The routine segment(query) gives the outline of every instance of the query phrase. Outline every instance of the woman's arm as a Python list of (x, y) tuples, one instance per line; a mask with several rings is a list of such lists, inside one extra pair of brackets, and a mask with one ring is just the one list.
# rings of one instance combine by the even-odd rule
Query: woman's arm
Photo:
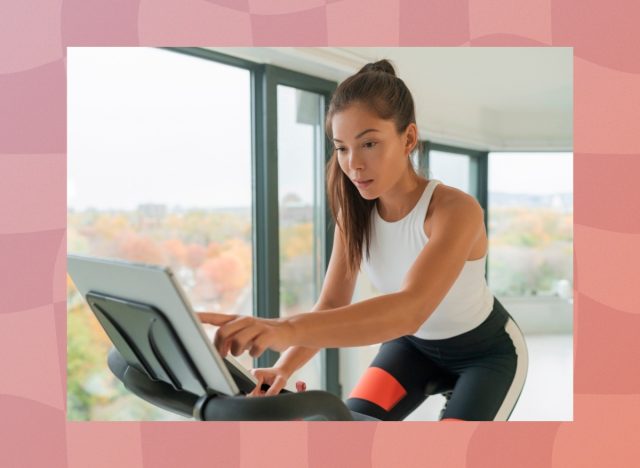
[(380, 296), (343, 307), (312, 313), (304, 313), (285, 319), (292, 328), (292, 336), (291, 341), (293, 345), (298, 345), (303, 343), (307, 346), (334, 348), (341, 347), (362, 346), (387, 341), (403, 335), (414, 333), (414, 317), (418, 308), (412, 296), (405, 293), (394, 293)]
[(293, 344), (322, 347), (338, 347), (359, 346), (382, 342), (408, 334), (413, 334), (435, 309), (445, 296), (461, 272), (473, 246), (484, 229), (483, 209), (473, 197), (456, 197), (434, 211), (431, 237), (406, 275), (402, 288), (399, 292), (376, 297), (354, 304), (312, 314), (302, 314), (286, 319), (290, 323)]

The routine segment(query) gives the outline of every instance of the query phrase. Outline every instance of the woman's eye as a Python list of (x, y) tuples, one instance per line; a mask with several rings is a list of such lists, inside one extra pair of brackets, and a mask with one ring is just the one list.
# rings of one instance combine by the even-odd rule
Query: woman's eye
[[(372, 148), (376, 146), (377, 144), (377, 142), (367, 142), (363, 144), (363, 147), (368, 148)], [(339, 153), (344, 151), (347, 149), (343, 147), (335, 147), (335, 151)]]

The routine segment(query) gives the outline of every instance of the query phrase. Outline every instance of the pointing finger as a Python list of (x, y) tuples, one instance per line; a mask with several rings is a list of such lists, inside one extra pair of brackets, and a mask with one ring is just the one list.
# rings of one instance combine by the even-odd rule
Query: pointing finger
[(237, 318), (237, 316), (233, 314), (228, 314), (209, 312), (201, 312), (197, 313), (198, 317), (201, 322), (211, 324), (211, 325), (220, 326)]

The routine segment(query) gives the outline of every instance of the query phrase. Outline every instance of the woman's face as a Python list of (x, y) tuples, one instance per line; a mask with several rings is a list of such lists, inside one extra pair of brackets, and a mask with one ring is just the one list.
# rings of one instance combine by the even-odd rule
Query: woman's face
[(362, 197), (369, 200), (376, 199), (393, 187), (408, 170), (408, 154), (414, 143), (408, 142), (407, 136), (413, 124), (402, 133), (398, 135), (394, 121), (381, 119), (361, 104), (353, 104), (344, 110), (334, 115), (332, 121), (333, 142), (339, 164), (342, 170), (357, 188)]

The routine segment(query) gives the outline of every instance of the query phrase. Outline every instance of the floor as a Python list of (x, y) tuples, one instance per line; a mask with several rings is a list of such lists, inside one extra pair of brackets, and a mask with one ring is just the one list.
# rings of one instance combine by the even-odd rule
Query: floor
[[(518, 402), (511, 415), (509, 421), (573, 421), (573, 340), (572, 335), (564, 334), (552, 335), (527, 335), (526, 340), (529, 353), (529, 368), (526, 382)], [(429, 398), (404, 421), (436, 421), (445, 399), (440, 395)]]

